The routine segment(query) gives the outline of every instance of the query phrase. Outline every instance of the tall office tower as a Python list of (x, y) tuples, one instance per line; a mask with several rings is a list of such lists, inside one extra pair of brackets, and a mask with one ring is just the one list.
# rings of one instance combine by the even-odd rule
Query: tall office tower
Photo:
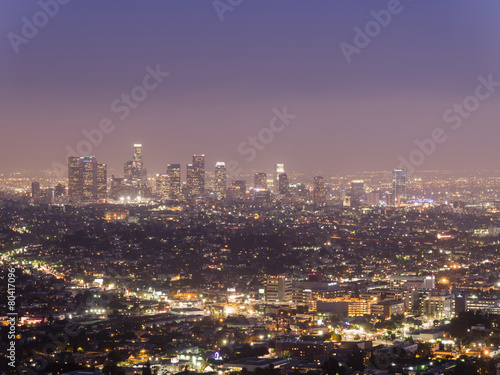
[(68, 157), (68, 193), (69, 197), (72, 202), (78, 202), (82, 198), (83, 192), (83, 162), (82, 158), (78, 157)]
[(94, 200), (97, 195), (97, 162), (96, 157), (88, 156), (83, 158), (83, 169), (82, 173), (83, 185), (82, 201), (90, 201)]
[[(132, 160), (126, 162), (124, 166), (124, 178), (130, 181), (134, 181), (138, 180), (147, 181), (147, 170), (144, 166), (142, 154), (142, 144), (134, 144), (133, 156)], [(139, 191), (146, 187), (144, 186), (139, 186)]]
[(142, 149), (142, 144), (134, 144), (133, 163), (133, 168), (137, 171), (142, 170), (143, 168)]
[(99, 164), (98, 162), (97, 166), (96, 177), (96, 198), (99, 200), (105, 200), (107, 197), (107, 165), (105, 164)]
[(395, 169), (393, 172), (393, 197), (395, 206), (399, 206), (407, 197), (407, 186), (406, 188), (407, 180), (407, 173), (405, 169)]
[(363, 180), (355, 180), (351, 181), (351, 205), (356, 206), (358, 206), (363, 198), (365, 193), (365, 189), (364, 182)]
[(133, 177), (133, 169), (134, 171), (133, 165), (133, 161), (129, 160), (130, 161), (125, 162), (124, 167), (124, 178), (127, 180), (131, 181)]
[(156, 196), (161, 199), (168, 199), (169, 195), (168, 177), (170, 177), (166, 174), (156, 174), (155, 188), (156, 192)]
[(168, 187), (169, 191), (168, 190), (168, 195), (169, 199), (179, 199), (181, 192), (181, 164), (167, 164)]
[(55, 196), (55, 192), (53, 188), (48, 188), (45, 190), (46, 202), (46, 203), (51, 204), (55, 203), (54, 202)]
[(74, 202), (87, 201), (92, 201), (106, 198), (107, 188), (107, 168), (105, 164), (99, 164), (94, 156), (86, 156), (84, 157), (68, 157), (68, 193), (70, 200)]
[(314, 204), (321, 204), (325, 202), (326, 193), (325, 192), (325, 181), (323, 176), (316, 176), (314, 177), (313, 190), (313, 200)]
[(200, 196), (204, 195), (205, 191), (205, 154), (194, 154), (192, 164), (195, 170), (194, 179), (194, 187), (195, 195)]
[(373, 191), (369, 193), (368, 192), (367, 199), (368, 206), (379, 206), (380, 204), (380, 192), (376, 191)]
[(268, 189), (267, 181), (267, 177), (266, 173), (260, 172), (254, 174), (254, 189), (257, 191), (264, 191)]
[(266, 302), (277, 303), (288, 302), (292, 302), (292, 280), (284, 276), (270, 276), (266, 278), (265, 287), (265, 298)]
[(37, 200), (40, 198), (41, 191), (40, 190), (40, 183), (36, 181), (35, 180), (32, 184), (31, 195), (32, 195), (32, 199), (36, 201)]
[(117, 200), (122, 196), (123, 192), (123, 188), (125, 184), (124, 179), (122, 178), (117, 178), (113, 175), (111, 179), (111, 185), (110, 196), (115, 200)]
[(197, 188), (197, 170), (194, 166), (193, 164), (189, 163), (188, 165), (187, 163), (186, 174), (186, 198), (191, 198), (199, 195), (199, 192)]
[(274, 193), (279, 192), (279, 178), (280, 174), (285, 173), (284, 165), (283, 163), (279, 163), (275, 165), (274, 182)]
[(216, 197), (217, 200), (221, 200), (225, 198), (226, 196), (226, 167), (224, 162), (217, 162), (215, 168), (215, 178), (214, 189)]
[(278, 190), (279, 194), (284, 195), (288, 195), (289, 193), (289, 182), (288, 177), (286, 173), (281, 173), (278, 178)]

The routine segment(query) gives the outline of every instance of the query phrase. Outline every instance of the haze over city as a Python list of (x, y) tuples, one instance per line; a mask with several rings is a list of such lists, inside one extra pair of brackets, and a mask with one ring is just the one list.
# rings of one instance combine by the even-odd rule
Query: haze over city
[[(430, 169), (496, 168), (496, 139), (500, 136), (498, 94), (494, 91), (455, 132), (443, 118), (445, 111), (474, 93), (480, 75), (500, 82), (500, 54), (497, 45), (500, 30), (497, 21), (500, 5), (494, 1), (474, 2), (443, 3), (428, 1), (401, 1), (398, 11), (361, 52), (352, 54), (349, 63), (340, 45), (346, 42), (354, 47), (355, 27), (363, 28), (374, 18), (371, 13), (387, 9), (387, 1), (244, 1), (236, 7), (218, 12), (212, 2), (191, 1), (138, 3), (133, 1), (103, 2), (90, 1), (62, 4), (58, 13), (27, 42), (17, 44), (7, 37), (9, 32), (22, 36), (23, 16), (29, 20), (41, 8), (34, 2), (10, 2), (3, 4), (0, 18), (0, 77), (0, 105), (3, 142), (0, 153), (5, 168), (51, 169), (52, 162), (66, 163), (67, 147), (74, 149), (85, 137), (81, 131), (98, 128), (101, 118), (111, 118), (117, 128), (91, 151), (117, 173), (128, 156), (130, 145), (137, 142), (144, 144), (144, 158), (151, 171), (163, 172), (168, 162), (184, 162), (194, 153), (205, 153), (210, 164), (220, 160), (238, 160), (246, 172), (270, 167), (273, 163), (285, 161), (293, 170), (306, 171), (312, 167), (329, 172), (388, 170), (398, 167), (400, 154), (406, 159), (415, 147), (415, 140), (429, 138), (436, 127), (444, 128), (449, 136), (419, 168)], [(249, 163), (237, 150), (238, 145), (269, 125), (274, 108), (284, 108), (298, 116)], [(171, 74), (122, 120), (111, 109), (111, 103), (141, 84), (147, 65)]]

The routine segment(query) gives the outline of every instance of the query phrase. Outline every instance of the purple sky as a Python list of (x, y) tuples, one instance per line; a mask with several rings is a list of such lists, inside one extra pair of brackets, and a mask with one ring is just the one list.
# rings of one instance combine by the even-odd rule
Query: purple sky
[[(500, 82), (500, 23), (500, 4), (497, 0), (448, 2), (401, 0), (401, 9), (360, 54), (352, 55), (352, 63), (348, 64), (338, 45), (342, 42), (353, 44), (355, 26), (363, 28), (373, 18), (369, 11), (387, 9), (388, 1), (260, 0), (245, 0), (220, 20), (211, 1), (173, 0), (142, 2), (127, 0), (101, 0), (70, 1), (16, 53), (7, 36), (10, 31), (22, 36), (23, 17), (31, 18), (41, 7), (34, 1), (16, 0), (0, 3), (0, 121), (1, 127), (0, 168), (31, 168), (50, 169), (52, 161), (65, 163), (67, 145), (73, 148), (83, 140), (82, 130), (97, 128), (102, 118), (109, 117), (117, 127), (91, 152), (121, 175), (122, 162), (131, 158), (133, 143), (143, 143), (145, 164), (151, 172), (162, 172), (168, 163), (188, 163), (193, 153), (206, 153), (209, 168), (217, 161), (237, 160), (245, 171), (270, 168), (275, 162), (284, 162), (288, 170), (307, 171), (312, 169), (330, 172), (392, 169), (398, 166), (398, 156), (408, 157), (415, 148), (415, 139), (428, 138), (436, 127), (444, 128), (448, 138), (418, 169), (498, 168), (500, 129), (500, 87), (456, 130), (442, 120), (445, 111), (474, 93), (480, 76), (491, 76)], [(171, 75), (122, 121), (110, 108), (111, 103), (142, 82), (147, 66), (157, 66)], [(269, 125), (274, 109), (284, 107), (298, 116), (249, 162), (236, 150), (239, 144)]]

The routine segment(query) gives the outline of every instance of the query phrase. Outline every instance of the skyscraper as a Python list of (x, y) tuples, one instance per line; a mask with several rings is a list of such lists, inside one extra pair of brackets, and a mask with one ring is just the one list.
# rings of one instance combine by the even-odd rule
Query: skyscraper
[(205, 154), (194, 154), (192, 164), (195, 170), (194, 181), (194, 187), (195, 195), (202, 196), (205, 192)]
[(368, 206), (379, 206), (380, 204), (380, 192), (376, 191), (373, 191), (369, 193), (368, 192), (367, 199)]
[(280, 192), (279, 191), (279, 178), (280, 174), (285, 173), (284, 165), (283, 163), (279, 163), (275, 165), (274, 182), (274, 193)]
[(395, 206), (399, 206), (407, 197), (407, 189), (406, 185), (407, 181), (407, 174), (405, 169), (395, 169), (393, 172), (393, 197)]
[[(134, 144), (134, 150), (132, 164), (132, 179), (138, 180), (142, 180), (143, 183), (146, 183), (147, 179), (147, 170), (144, 166), (142, 154), (142, 144)], [(144, 184), (140, 184), (140, 190), (148, 189), (146, 185), (145, 187)]]
[(221, 200), (225, 198), (226, 196), (226, 167), (224, 162), (217, 162), (215, 168), (215, 178), (214, 189), (216, 197), (217, 200)]
[(268, 276), (265, 281), (265, 298), (266, 302), (275, 303), (286, 303), (292, 301), (292, 279), (284, 276)]
[(161, 199), (167, 199), (169, 196), (168, 175), (166, 174), (156, 174), (156, 179), (155, 184), (156, 184), (155, 188), (156, 192), (156, 196)]
[(83, 186), (82, 201), (91, 201), (95, 199), (97, 195), (97, 161), (95, 157), (92, 156), (82, 157), (83, 167), (82, 176), (83, 182)]
[(81, 200), (83, 193), (83, 165), (82, 158), (78, 157), (68, 157), (68, 193), (69, 197), (72, 202), (77, 202)]
[(105, 164), (97, 164), (96, 187), (97, 192), (96, 193), (96, 198), (99, 200), (105, 200), (107, 197), (107, 165)]
[(142, 151), (142, 144), (134, 144), (133, 164), (133, 168), (136, 170), (142, 170), (143, 166)]
[(288, 177), (286, 173), (280, 173), (278, 177), (278, 190), (279, 194), (284, 195), (288, 195), (289, 191), (289, 181)]
[(326, 197), (325, 188), (325, 181), (323, 176), (315, 176), (314, 178), (313, 191), (313, 200), (314, 204), (321, 204), (325, 202), (325, 195)]
[(184, 198), (192, 198), (198, 195), (199, 195), (199, 191), (197, 189), (197, 177), (196, 168), (192, 163), (188, 163), (186, 169), (186, 197)]
[(267, 177), (266, 173), (261, 172), (257, 172), (254, 176), (254, 189), (257, 191), (264, 191), (268, 189), (267, 182)]
[(179, 199), (181, 191), (181, 164), (167, 164), (168, 187), (168, 195), (169, 199)]
[(360, 202), (363, 198), (365, 194), (365, 188), (364, 181), (362, 180), (352, 180), (351, 183), (351, 205), (357, 207), (355, 206), (359, 206)]
[(87, 201), (94, 201), (100, 199), (105, 199), (107, 194), (107, 168), (105, 164), (99, 164), (94, 156), (87, 156), (83, 157), (68, 157), (68, 191), (70, 200), (74, 202)]
[(40, 197), (41, 192), (40, 189), (40, 183), (36, 181), (35, 180), (32, 184), (32, 199), (35, 201), (39, 199)]
[(127, 180), (131, 181), (133, 177), (133, 171), (134, 169), (132, 160), (130, 160), (124, 163), (124, 178)]

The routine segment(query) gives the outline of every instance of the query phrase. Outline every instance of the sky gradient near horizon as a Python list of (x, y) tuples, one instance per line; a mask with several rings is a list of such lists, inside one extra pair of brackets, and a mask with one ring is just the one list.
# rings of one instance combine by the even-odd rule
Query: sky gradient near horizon
[[(189, 163), (193, 153), (206, 153), (208, 170), (218, 161), (236, 160), (245, 172), (270, 168), (274, 163), (285, 162), (287, 169), (306, 172), (312, 170), (331, 172), (393, 169), (399, 165), (399, 155), (407, 158), (417, 147), (414, 141), (430, 137), (435, 128), (443, 128), (447, 136), (417, 169), (498, 168), (500, 127), (500, 86), (463, 120), (457, 131), (442, 119), (445, 112), (475, 92), (480, 76), (500, 82), (500, 23), (500, 3), (496, 0), (447, 2), (400, 0), (400, 9), (360, 53), (352, 55), (352, 62), (348, 63), (339, 46), (343, 42), (354, 45), (355, 27), (363, 28), (374, 19), (370, 12), (386, 10), (390, 1), (244, 0), (221, 20), (211, 0), (205, 2), (192, 0), (138, 2), (130, 0), (73, 0), (59, 10), (37, 34), (15, 52), (8, 37), (10, 31), (22, 36), (23, 16), (30, 20), (41, 8), (37, 2), (20, 1), (0, 3), (0, 124), (2, 135), (0, 168), (50, 169), (53, 162), (64, 163), (68, 147), (75, 149), (85, 137), (81, 131), (98, 128), (101, 118), (111, 118), (116, 127), (91, 153), (120, 175), (123, 162), (131, 158), (133, 143), (143, 143), (145, 165), (152, 172), (164, 172), (167, 163)], [(148, 67), (157, 67), (170, 74), (123, 120), (111, 108), (112, 102), (142, 83)], [(269, 125), (275, 110), (285, 107), (294, 117), (250, 163), (237, 150), (239, 144)]]

